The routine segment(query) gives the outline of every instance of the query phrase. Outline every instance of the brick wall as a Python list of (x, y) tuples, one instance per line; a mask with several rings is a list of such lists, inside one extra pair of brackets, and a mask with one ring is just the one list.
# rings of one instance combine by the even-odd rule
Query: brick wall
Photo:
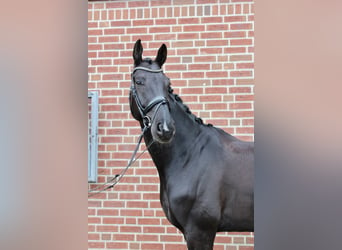
[[(135, 41), (140, 38), (144, 47), (144, 55), (154, 58), (159, 47), (164, 42), (168, 48), (168, 58), (163, 69), (170, 79), (175, 92), (179, 94), (194, 114), (201, 117), (206, 123), (211, 123), (244, 140), (253, 140), (254, 126), (253, 100), (254, 96), (253, 71), (254, 54), (254, 18), (253, 1), (225, 0), (164, 0), (160, 1), (96, 1), (88, 3), (89, 78), (88, 89), (99, 91), (99, 124), (98, 183), (102, 183), (123, 169), (131, 155), (140, 131), (138, 124), (129, 114), (128, 97), (130, 82), (130, 73), (133, 67), (132, 50)], [(147, 152), (128, 171), (126, 175), (114, 189), (88, 199), (89, 249), (186, 249), (182, 235), (166, 220), (159, 203), (159, 182), (157, 171)], [(215, 249), (244, 250), (254, 249), (254, 235), (250, 233), (218, 233), (215, 243)], [(97, 184), (90, 184), (89, 188), (93, 187)]]

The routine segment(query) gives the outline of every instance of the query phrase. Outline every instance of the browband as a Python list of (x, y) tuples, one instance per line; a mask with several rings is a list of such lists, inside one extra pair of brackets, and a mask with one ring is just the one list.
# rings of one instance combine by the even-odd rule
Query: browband
[(153, 73), (156, 73), (163, 72), (163, 69), (153, 70), (148, 68), (142, 67), (136, 67), (135, 69), (134, 67), (132, 74), (137, 70), (141, 70)]

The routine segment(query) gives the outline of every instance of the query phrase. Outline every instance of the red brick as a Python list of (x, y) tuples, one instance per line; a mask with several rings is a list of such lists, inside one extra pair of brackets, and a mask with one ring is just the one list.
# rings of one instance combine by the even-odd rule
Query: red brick
[(191, 17), (193, 18), (179, 18), (178, 20), (178, 24), (195, 24), (199, 23), (199, 18), (195, 18)]
[(108, 80), (121, 80), (123, 79), (123, 75), (119, 73), (113, 73), (109, 74), (102, 74), (102, 76), (101, 80), (107, 81)]
[(212, 17), (202, 17), (201, 20), (202, 23), (222, 23), (222, 17), (216, 16), (216, 17), (214, 16)]
[(129, 8), (138, 7), (147, 7), (149, 6), (149, 2), (147, 1), (130, 1), (128, 2), (128, 6)]
[(141, 226), (141, 224), (146, 225), (160, 225), (160, 219), (156, 218), (138, 218), (138, 222)]
[(239, 246), (239, 250), (254, 250), (254, 246)]
[(204, 72), (183, 72), (182, 75), (184, 78), (203, 78), (204, 76)]
[(111, 25), (112, 27), (125, 26), (131, 26), (132, 22), (130, 20), (126, 21), (121, 21), (122, 20), (118, 21), (111, 21)]
[(118, 228), (119, 228), (118, 226), (108, 225), (99, 225), (101, 226), (97, 226), (96, 229), (97, 232), (118, 232)]
[(141, 231), (142, 231), (140, 226), (120, 226), (120, 232), (133, 233), (141, 233)]
[(144, 250), (144, 249), (149, 250), (163, 250), (163, 244), (157, 243), (142, 243), (141, 245), (141, 249)]
[(111, 209), (98, 209), (97, 214), (100, 216), (104, 216), (102, 215), (109, 216), (117, 216), (119, 214), (118, 211), (119, 210)]
[(136, 169), (136, 174), (140, 176), (143, 175), (154, 175), (158, 172), (157, 171), (154, 167), (150, 168), (144, 168)]
[(251, 88), (249, 87), (230, 87), (229, 89), (229, 93), (251, 93)]
[(238, 127), (237, 129), (236, 127), (236, 131), (237, 133), (248, 134), (253, 134), (254, 132), (254, 128), (252, 127)]
[(208, 55), (204, 55), (206, 56), (197, 56), (194, 58), (194, 62), (196, 63), (199, 62), (203, 62), (208, 64), (209, 66), (210, 62), (212, 62), (216, 61), (216, 56)]
[(105, 207), (114, 208), (112, 209), (117, 208), (121, 208), (125, 206), (125, 205), (124, 201), (104, 201), (103, 205), (104, 209)]
[(201, 32), (205, 30), (205, 26), (203, 25), (187, 25), (183, 27), (183, 31), (186, 32)]
[(224, 22), (229, 22), (227, 23), (236, 22), (245, 22), (246, 19), (245, 16), (241, 15), (242, 16), (225, 16), (224, 18)]
[(226, 71), (209, 71), (207, 72), (206, 73), (206, 77), (212, 78), (216, 78), (217, 77), (219, 78), (222, 77), (220, 78), (224, 77), (228, 77), (228, 72)]
[(236, 65), (237, 69), (254, 69), (254, 63), (237, 63)]
[(125, 34), (125, 29), (123, 28), (111, 28), (107, 29), (104, 29), (104, 34), (107, 35), (114, 35)]
[[(153, 40), (155, 41), (160, 40), (162, 42), (173, 40), (175, 40), (177, 35), (178, 34), (171, 33), (167, 33), (169, 34), (153, 34), (153, 37), (155, 37), (147, 40)], [(168, 61), (169, 63), (169, 58)]]
[(161, 226), (147, 226), (143, 227), (143, 233), (159, 233), (164, 234), (165, 232), (165, 227)]
[(182, 64), (178, 64), (174, 65), (170, 64), (171, 65), (166, 65), (165, 69), (168, 71), (182, 71), (186, 70), (186, 65)]
[(211, 88), (206, 88), (205, 90), (205, 94), (223, 94), (227, 93), (227, 88), (223, 87), (215, 87)]
[(172, 42), (172, 47), (193, 47), (193, 41), (174, 41), (176, 42)]
[(227, 46), (228, 44), (228, 40), (222, 39), (218, 40), (208, 40), (207, 42), (207, 46)]
[(181, 242), (183, 239), (184, 238), (180, 235), (161, 235), (161, 240), (164, 242)]
[(232, 46), (247, 45), (252, 45), (253, 41), (252, 39), (233, 39), (230, 41), (230, 45)]
[(91, 51), (92, 50), (97, 51), (98, 50), (102, 50), (102, 45), (100, 44), (88, 44), (88, 50)]
[(252, 29), (253, 26), (252, 23), (238, 23), (234, 24), (231, 24), (230, 27), (231, 30), (248, 30)]
[(212, 84), (213, 86), (217, 85), (221, 85), (225, 86), (229, 85), (233, 85), (234, 83), (233, 79), (223, 78), (225, 79), (214, 79), (212, 80)]
[(138, 27), (140, 28), (127, 28), (126, 30), (127, 34), (133, 34), (137, 33), (142, 34), (147, 33), (147, 28), (143, 27)]
[[(247, 124), (247, 126), (250, 125), (254, 125), (254, 119), (243, 119), (242, 121), (242, 125), (246, 126)], [(254, 240), (254, 238), (247, 238), (247, 243), (254, 243), (254, 241), (251, 241), (251, 239)]]
[(252, 61), (252, 56), (250, 55), (233, 55), (229, 57), (229, 61)]
[(124, 222), (124, 218), (103, 218), (103, 224), (123, 224)]
[(202, 32), (204, 33), (200, 33), (201, 40), (202, 39), (207, 39), (218, 38), (222, 38), (223, 34), (222, 32)]
[(104, 57), (111, 57), (109, 58), (117, 57), (119, 54), (119, 52), (115, 51), (108, 51), (104, 52), (100, 51), (98, 52), (99, 58)]
[(197, 49), (177, 49), (177, 55), (192, 55), (197, 54)]
[(229, 109), (251, 109), (251, 104), (249, 103), (230, 103), (229, 105)]
[(252, 77), (253, 75), (253, 71), (249, 70), (250, 71), (244, 70), (240, 70), (242, 71), (231, 71), (230, 73), (230, 77)]
[(198, 39), (199, 37), (199, 33), (181, 33), (177, 34), (177, 39), (182, 40), (186, 40), (190, 39), (191, 40)]
[(148, 202), (142, 201), (127, 201), (127, 205), (128, 207), (137, 208), (147, 208), (148, 206)]
[[(146, 193), (143, 195), (143, 199), (146, 200), (158, 200), (158, 202), (160, 197), (160, 194), (158, 193)], [(158, 203), (157, 207), (161, 207), (160, 206), (159, 202)]]
[(106, 245), (106, 249), (129, 249), (128, 247), (128, 243), (126, 242), (107, 242)]
[(106, 2), (106, 7), (107, 9), (118, 8), (125, 8), (127, 3), (125, 2)]
[[(133, 20), (133, 27), (139, 26), (152, 25), (153, 25), (153, 20), (151, 19), (144, 19), (140, 20)], [(145, 40), (147, 39), (142, 39)]]
[(161, 6), (170, 5), (172, 4), (171, 0), (155, 0), (157, 1), (152, 1), (150, 2), (151, 6)]
[(236, 116), (237, 118), (246, 117), (254, 117), (254, 112), (252, 111), (236, 111)]
[(224, 31), (228, 30), (228, 25), (226, 24), (214, 24), (210, 25), (207, 25), (206, 28), (207, 31), (216, 31), (220, 30)]
[(210, 70), (210, 64), (190, 64), (189, 66), (189, 70)]
[(173, 242), (174, 243), (165, 245), (165, 250), (186, 250), (189, 248), (187, 248), (185, 243), (181, 244), (176, 244)]
[(92, 61), (91, 59), (91, 64), (94, 65), (108, 65), (112, 64), (112, 60), (110, 59), (93, 59)]
[(198, 97), (200, 98), (200, 102), (211, 102), (222, 101), (222, 96), (220, 95), (206, 95)]
[(231, 111), (212, 111), (212, 117), (225, 117), (223, 118), (233, 117), (234, 115), (235, 114)]
[(152, 177), (146, 177), (142, 176), (142, 182), (145, 183), (157, 183), (161, 182), (159, 181), (159, 177), (158, 176)]
[(89, 241), (88, 243), (88, 247), (89, 249), (93, 248), (97, 248), (102, 249), (106, 246), (105, 245), (103, 242), (95, 242)]
[(155, 22), (156, 25), (174, 25), (178, 22), (177, 21), (176, 19), (172, 19), (168, 18), (170, 19), (156, 19)]
[[(233, 53), (244, 53), (246, 52), (246, 48), (244, 47), (227, 47), (229, 48), (224, 48), (224, 53), (228, 54)], [(247, 56), (245, 55), (237, 55), (237, 57), (240, 56)], [(248, 58), (250, 58), (250, 56), (248, 55), (247, 54)], [(232, 61), (231, 58), (230, 61)], [(238, 58), (237, 62), (239, 60)], [(252, 59), (250, 59), (248, 59), (250, 60)]]
[(102, 30), (90, 29), (88, 31), (88, 36), (98, 36), (103, 34), (103, 31)]
[(203, 54), (222, 54), (223, 49), (221, 48), (201, 48), (200, 51)]
[(246, 37), (246, 32), (244, 31), (227, 31), (229, 32), (224, 32), (224, 37), (227, 38), (241, 38)]
[(143, 184), (145, 185), (140, 185), (137, 187), (137, 191), (143, 191), (147, 192), (145, 191), (152, 192), (157, 192), (159, 191), (159, 187), (156, 185), (149, 185)]
[(140, 200), (141, 198), (141, 194), (139, 193), (121, 193), (119, 196), (121, 200)]
[(187, 5), (194, 4), (194, 0), (174, 0), (173, 3), (175, 5)]
[(165, 26), (159, 27), (157, 26), (153, 26), (149, 28), (149, 33), (166, 33), (170, 32), (170, 26)]
[(153, 242), (157, 242), (158, 240), (158, 235), (149, 235), (146, 234), (142, 235), (137, 235), (137, 241), (142, 242), (146, 241)]

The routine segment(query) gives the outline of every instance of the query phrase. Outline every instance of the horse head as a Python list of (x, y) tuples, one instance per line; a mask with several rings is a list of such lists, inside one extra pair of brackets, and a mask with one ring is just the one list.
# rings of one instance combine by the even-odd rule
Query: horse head
[(142, 128), (150, 128), (153, 140), (162, 143), (169, 143), (172, 139), (175, 133), (175, 123), (170, 113), (169, 96), (169, 92), (168, 92), (170, 84), (169, 78), (165, 76), (161, 67), (167, 59), (167, 48), (164, 43), (159, 49), (155, 60), (148, 58), (142, 59), (143, 48), (140, 39), (136, 41), (133, 51), (134, 67), (131, 77), (131, 86), (129, 98), (130, 102), (130, 109), (134, 118), (140, 122)]

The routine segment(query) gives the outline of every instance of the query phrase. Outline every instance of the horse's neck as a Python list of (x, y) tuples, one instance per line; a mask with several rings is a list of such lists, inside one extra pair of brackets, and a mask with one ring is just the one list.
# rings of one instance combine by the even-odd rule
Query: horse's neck
[[(178, 166), (171, 166), (170, 164), (173, 160), (173, 158), (177, 157), (181, 154), (183, 155), (187, 154), (191, 150), (191, 146), (202, 131), (204, 126), (195, 121), (193, 116), (185, 112), (183, 104), (175, 102), (174, 103), (170, 103), (171, 107), (171, 114), (175, 122), (176, 133), (172, 141), (168, 144), (161, 144), (154, 142), (149, 149), (150, 154), (158, 170), (160, 177), (166, 173), (172, 167), (174, 168)], [(148, 146), (152, 141), (152, 137), (149, 132), (145, 137), (145, 141)]]

